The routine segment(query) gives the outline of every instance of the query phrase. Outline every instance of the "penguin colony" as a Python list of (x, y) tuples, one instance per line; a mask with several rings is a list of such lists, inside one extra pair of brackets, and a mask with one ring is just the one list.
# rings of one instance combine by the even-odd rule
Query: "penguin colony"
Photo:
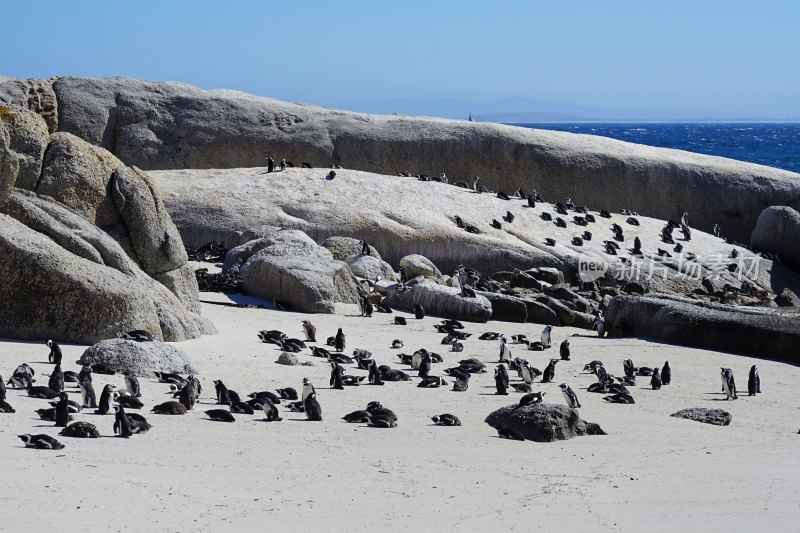
[[(203, 395), (203, 383), (195, 376), (156, 372), (155, 377), (171, 400), (153, 403), (150, 412), (154, 415), (185, 415), (200, 403), (217, 405), (203, 411), (209, 421), (232, 423), (242, 416), (256, 417), (267, 422), (280, 422), (284, 419), (278, 405), (289, 412), (302, 413), (308, 421), (320, 422), (331, 418), (324, 414), (324, 395), (358, 386), (384, 386), (389, 382), (414, 382), (417, 388), (448, 388), (454, 392), (466, 392), (473, 377), (488, 373), (494, 376), (495, 395), (522, 394), (514, 410), (544, 402), (545, 394), (555, 392), (555, 383), (560, 390), (563, 403), (576, 410), (594, 394), (599, 394), (604, 402), (619, 404), (635, 404), (632, 387), (647, 387), (657, 392), (672, 383), (673, 375), (668, 360), (661, 366), (637, 366), (631, 358), (624, 359), (620, 368), (607, 368), (602, 361), (592, 360), (583, 365), (583, 374), (590, 377), (586, 386), (573, 386), (559, 379), (558, 362), (573, 360), (569, 339), (556, 342), (554, 328), (547, 325), (533, 342), (524, 334), (513, 335), (510, 342), (502, 333), (487, 331), (477, 336), (478, 342), (498, 343), (498, 360), (481, 361), (477, 356), (446, 361), (441, 354), (421, 348), (410, 354), (397, 352), (396, 357), (401, 368), (378, 364), (370, 351), (359, 348), (346, 355), (346, 337), (342, 327), (328, 340), (333, 350), (309, 344), (315, 341), (316, 328), (306, 319), (299, 327), (307, 340), (292, 338), (279, 330), (262, 330), (257, 335), (262, 342), (298, 352), (308, 350), (312, 356), (325, 359), (331, 367), (329, 387), (321, 398), (310, 379), (304, 378), (299, 392), (290, 386), (273, 390), (254, 391), (243, 397), (220, 380), (213, 380), (213, 395)], [(59, 437), (98, 438), (105, 434), (126, 438), (146, 433), (153, 427), (139, 411), (145, 408), (138, 379), (130, 373), (118, 374), (103, 365), (84, 366), (77, 372), (61, 370), (61, 348), (53, 340), (46, 342), (50, 352), (47, 359), (52, 365), (47, 386), (36, 384), (38, 375), (31, 364), (21, 362), (6, 381), (0, 377), (0, 413), (10, 414), (16, 412), (8, 400), (11, 391), (48, 402), (49, 406), (35, 411), (41, 420), (53, 423)], [(346, 423), (355, 423), (374, 428), (397, 428), (398, 416), (379, 401), (371, 401), (365, 407), (339, 417)], [(59, 450), (65, 447), (54, 435), (30, 433), (18, 436), (25, 447)], [(451, 338), (466, 342), (472, 336), (458, 320), (443, 320), (433, 328)], [(738, 399), (733, 369), (721, 368), (721, 391), (727, 401)], [(557, 343), (559, 358), (538, 358), (545, 368), (540, 370), (521, 354), (548, 350)], [(748, 373), (747, 388), (749, 397), (762, 393), (758, 367), (753, 364)], [(432, 426), (462, 426), (457, 414), (444, 413), (431, 416)], [(98, 400), (94, 384), (98, 374), (120, 381), (124, 388), (109, 382), (103, 385)], [(516, 439), (520, 436), (510, 429), (500, 428), (498, 437)], [(385, 350), (402, 350), (404, 342), (396, 338)], [(93, 412), (92, 422), (77, 419), (87, 412)], [(597, 335), (602, 338), (605, 332), (597, 327)], [(441, 365), (441, 376), (434, 365)]]

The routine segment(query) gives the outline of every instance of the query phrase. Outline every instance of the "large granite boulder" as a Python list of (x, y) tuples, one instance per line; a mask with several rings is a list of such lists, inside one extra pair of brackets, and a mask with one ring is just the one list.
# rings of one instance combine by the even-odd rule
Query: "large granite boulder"
[(349, 256), (344, 260), (354, 275), (360, 278), (372, 280), (383, 279), (394, 281), (397, 279), (394, 271), (390, 265), (378, 257), (359, 254)]
[(264, 247), (249, 257), (240, 270), (245, 292), (250, 295), (279, 302), (291, 310), (309, 313), (334, 313), (336, 303), (358, 303), (358, 288), (355, 278), (348, 267), (344, 262), (334, 260), (329, 251), (317, 245), (301, 232), (291, 231), (281, 232)]
[(399, 264), (401, 268), (405, 269), (408, 279), (411, 279), (420, 276), (437, 280), (442, 280), (442, 274), (432, 261), (420, 254), (412, 254), (401, 258)]
[[(318, 242), (342, 232), (369, 240), (381, 250), (384, 261), (397, 266), (408, 255), (423, 255), (443, 273), (452, 273), (460, 264), (489, 276), (495, 272), (521, 270), (538, 280), (533, 289), (561, 280), (574, 281), (584, 260), (601, 261), (608, 275), (639, 282), (646, 290), (686, 294), (703, 287), (702, 280), (717, 275), (723, 285), (741, 286), (739, 277), (759, 287), (780, 292), (785, 286), (800, 291), (800, 275), (711, 235), (694, 230), (691, 241), (683, 241), (676, 231), (677, 242), (683, 245), (683, 255), (659, 240), (664, 221), (638, 216), (638, 227), (627, 223), (627, 216), (615, 213), (607, 220), (592, 210), (596, 222), (580, 227), (569, 215), (566, 229), (540, 218), (544, 212), (557, 217), (553, 204), (540, 203), (533, 209), (520, 199), (505, 201), (489, 194), (478, 194), (445, 184), (338, 169), (336, 179), (325, 181), (326, 169), (293, 168), (265, 175), (262, 169), (227, 169), (148, 172), (163, 194), (164, 201), (187, 246), (194, 247), (216, 240), (238, 244), (242, 232), (260, 223), (301, 230)], [(613, 240), (612, 223), (624, 227), (625, 239), (617, 256), (607, 256), (603, 241)], [(514, 222), (495, 230), (489, 222), (509, 210), (515, 215)], [(479, 228), (480, 234), (469, 233), (455, 225), (455, 215)], [(644, 254), (640, 259), (628, 253), (636, 236), (641, 240)], [(594, 237), (577, 247), (571, 240), (588, 229)], [(667, 250), (673, 257), (659, 257), (658, 248)], [(342, 198), (360, 198), (358, 203), (341, 202)], [(544, 239), (553, 238), (557, 243), (549, 247)], [(745, 276), (739, 276), (740, 265), (745, 267)]]
[[(334, 259), (340, 260), (344, 260), (352, 255), (361, 254), (362, 250), (361, 240), (350, 237), (337, 236), (333, 236), (324, 240), (321, 245), (329, 250), (333, 255)], [(380, 254), (372, 245), (368, 244), (371, 256), (381, 259)]]
[(486, 298), (490, 302), (492, 311), (491, 320), (525, 323), (528, 319), (527, 304), (522, 300), (516, 297), (499, 293), (483, 291), (476, 291), (476, 294)]
[(40, 198), (29, 192), (15, 190), (0, 211), (0, 274), (4, 287), (0, 294), (0, 337), (23, 339), (51, 338), (65, 342), (90, 343), (113, 337), (130, 330), (146, 330), (158, 340), (182, 341), (213, 332), (213, 326), (185, 307), (172, 292), (142, 271), (138, 266), (112, 238), (88, 221), (51, 199)]
[[(35, 186), (41, 174), (43, 158), (48, 144), (49, 134), (44, 120), (38, 115), (23, 108), (0, 104), (0, 130), (5, 130), (8, 136), (7, 147), (16, 158), (18, 168), (15, 173), (7, 173), (0, 170), (0, 175), (16, 175), (11, 181), (15, 187), (30, 188)], [(0, 199), (4, 188), (0, 181)], [(6, 192), (10, 187), (6, 180)], [(0, 132), (0, 137), (4, 136)], [(4, 144), (0, 140), (0, 145)]]
[(687, 419), (703, 423), (722, 426), (728, 426), (732, 420), (732, 415), (727, 411), (720, 409), (702, 408), (698, 407), (683, 409), (670, 415), (673, 417)]
[(392, 308), (411, 312), (415, 303), (421, 304), (425, 309), (427, 314), (450, 319), (478, 322), (487, 322), (492, 316), (492, 305), (484, 296), (478, 295), (474, 298), (467, 297), (461, 293), (460, 289), (448, 287), (431, 283), (420, 283), (405, 291), (397, 292), (383, 300), (384, 304)]
[(782, 206), (771, 206), (764, 210), (760, 215), (751, 236), (751, 244), (755, 249), (779, 254), (784, 261), (795, 268), (800, 267), (800, 212), (790, 207)]
[(497, 430), (506, 429), (511, 429), (524, 436), (526, 440), (530, 440), (538, 442), (552, 442), (558, 440), (566, 440), (576, 436), (595, 435), (606, 435), (599, 425), (582, 420), (577, 410), (560, 404), (552, 404), (540, 403), (529, 406), (521, 407), (514, 405), (501, 408), (493, 412), (485, 419), (486, 423)]
[(547, 198), (562, 199), (568, 196), (583, 204), (615, 211), (625, 208), (663, 219), (675, 219), (688, 210), (694, 227), (707, 231), (717, 222), (727, 236), (746, 243), (761, 211), (772, 204), (800, 207), (800, 181), (797, 174), (768, 167), (675, 150), (637, 145), (607, 138), (494, 124), (397, 115), (383, 116), (339, 111), (311, 105), (293, 104), (228, 90), (205, 91), (185, 84), (120, 78), (105, 79), (62, 77), (51, 83), (58, 102), (58, 128), (112, 151), (127, 164), (147, 169), (219, 168), (263, 166), (266, 145), (274, 157), (326, 167), (336, 163), (350, 168), (390, 174), (406, 171), (436, 175), (444, 171), (452, 181), (480, 175), (485, 186), (510, 192), (521, 185), (526, 191), (535, 188)]
[(139, 342), (121, 339), (109, 339), (98, 342), (86, 349), (77, 363), (81, 365), (91, 365), (102, 363), (119, 373), (130, 372), (137, 376), (153, 376), (155, 372), (161, 372), (181, 374), (194, 374), (199, 371), (193, 361), (181, 350), (174, 346), (157, 341), (149, 342)]
[(627, 336), (650, 337), (682, 345), (762, 357), (770, 357), (800, 363), (800, 312), (794, 308), (749, 307), (717, 304), (660, 294), (650, 294), (645, 296), (618, 296), (613, 298), (605, 314), (605, 326), (610, 336)]

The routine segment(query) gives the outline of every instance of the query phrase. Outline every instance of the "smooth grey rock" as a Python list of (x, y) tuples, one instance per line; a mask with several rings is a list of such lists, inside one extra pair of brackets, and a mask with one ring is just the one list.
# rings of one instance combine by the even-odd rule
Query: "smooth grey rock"
[(345, 262), (353, 273), (358, 277), (374, 281), (379, 278), (391, 281), (395, 281), (396, 277), (395, 273), (391, 266), (377, 257), (371, 255), (367, 256), (360, 254), (348, 256), (345, 260)]
[(311, 313), (334, 313), (336, 303), (358, 303), (358, 289), (355, 278), (344, 262), (334, 260), (328, 250), (317, 245), (307, 235), (295, 230), (287, 230), (275, 235), (268, 245), (250, 257), (241, 268), (244, 289), (247, 294), (279, 302), (296, 311)]
[(139, 342), (121, 339), (107, 339), (99, 342), (91, 346), (84, 351), (78, 363), (82, 365), (102, 363), (107, 365), (113, 370), (120, 373), (130, 372), (138, 376), (153, 376), (154, 372), (161, 372), (183, 374), (194, 374), (198, 372), (197, 366), (183, 351), (174, 346), (157, 341), (149, 342)]
[(527, 312), (527, 320), (529, 322), (547, 325), (561, 325), (561, 321), (555, 311), (545, 304), (530, 298), (520, 298), (525, 303)]
[(605, 314), (605, 323), (609, 336), (629, 336), (650, 337), (682, 345), (762, 357), (770, 357), (800, 363), (800, 312), (789, 308), (744, 307), (710, 303), (661, 294), (649, 294), (645, 296), (618, 296), (613, 298)]
[[(345, 261), (347, 257), (354, 255), (361, 254), (362, 249), (361, 240), (349, 237), (337, 236), (333, 236), (324, 240), (321, 245), (329, 250), (333, 255), (334, 259)], [(370, 244), (368, 244), (370, 255), (378, 259), (382, 259), (377, 250)]]
[(273, 241), (265, 238), (258, 238), (250, 241), (230, 249), (226, 254), (223, 264), (222, 271), (227, 274), (236, 275), (241, 275), (241, 267), (255, 254), (261, 250), (273, 244)]
[(756, 249), (779, 254), (783, 260), (795, 268), (800, 268), (800, 212), (790, 207), (782, 206), (772, 206), (763, 210), (759, 216), (751, 237), (751, 245)]
[(442, 280), (442, 274), (432, 261), (421, 255), (417, 254), (411, 254), (400, 259), (400, 267), (404, 268), (409, 279), (419, 276), (422, 276), (438, 280)]
[(474, 291), (479, 295), (485, 297), (491, 304), (492, 311), (491, 320), (525, 323), (528, 319), (527, 307), (525, 302), (516, 297), (503, 294), (483, 291)]
[(141, 271), (113, 239), (83, 218), (51, 199), (39, 198), (28, 192), (15, 190), (0, 211), (0, 272), (5, 289), (0, 292), (0, 336), (21, 339), (37, 339), (52, 338), (64, 342), (91, 343), (114, 337), (131, 330), (146, 330), (159, 340), (180, 341), (199, 337), (209, 324), (200, 317), (192, 313), (165, 287)]
[[(9, 140), (8, 147), (16, 156), (18, 160), (18, 168), (16, 179), (12, 181), (16, 187), (31, 189), (35, 186), (41, 174), (43, 157), (48, 144), (49, 134), (45, 121), (38, 115), (23, 108), (11, 106), (0, 105), (0, 123), (5, 123), (8, 128)], [(0, 129), (4, 128), (4, 124), (0, 124)], [(4, 188), (0, 185), (0, 191)]]
[(728, 426), (732, 420), (732, 415), (726, 411), (721, 409), (714, 409), (697, 407), (684, 409), (670, 415), (670, 416), (680, 418), (692, 420), (703, 423), (721, 426)]
[(633, 144), (601, 137), (493, 124), (398, 115), (370, 115), (288, 103), (227, 90), (206, 91), (184, 84), (120, 78), (108, 79), (61, 77), (52, 84), (58, 100), (59, 128), (111, 150), (127, 164), (152, 169), (253, 167), (263, 165), (265, 145), (276, 158), (310, 162), (322, 169), (338, 163), (351, 168), (396, 175), (401, 170), (432, 175), (443, 172), (452, 177), (482, 176), (484, 186), (511, 192), (519, 184), (526, 190), (535, 188), (546, 198), (563, 198), (580, 191), (582, 202), (617, 213), (622, 207), (663, 219), (675, 219), (688, 210), (693, 228), (709, 231), (714, 223), (720, 224), (725, 235), (746, 243), (761, 211), (768, 206), (785, 204), (800, 207), (800, 177), (795, 173), (723, 158)]
[(492, 305), (485, 297), (478, 295), (474, 298), (468, 298), (462, 294), (460, 289), (443, 286), (430, 281), (416, 285), (409, 290), (398, 292), (384, 299), (384, 303), (394, 309), (399, 309), (411, 312), (415, 303), (421, 304), (425, 309), (427, 314), (450, 319), (478, 322), (486, 322), (492, 317)]
[(299, 360), (297, 356), (293, 353), (289, 352), (282, 352), (275, 363), (290, 366), (295, 366), (299, 364)]
[(501, 408), (491, 413), (484, 421), (495, 429), (507, 428), (515, 430), (524, 436), (528, 440), (539, 442), (551, 442), (559, 440), (566, 440), (577, 436), (594, 435), (606, 435), (599, 425), (582, 420), (577, 410), (560, 404), (539, 403), (530, 406), (520, 407), (513, 405)]

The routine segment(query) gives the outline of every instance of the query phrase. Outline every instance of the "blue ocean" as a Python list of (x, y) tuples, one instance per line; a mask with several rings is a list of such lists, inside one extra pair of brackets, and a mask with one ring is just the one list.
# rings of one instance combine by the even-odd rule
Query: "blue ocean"
[(794, 123), (583, 123), (539, 123), (535, 124), (514, 124), (518, 126), (603, 136), (640, 144), (678, 149), (705, 154), (731, 158), (793, 171), (800, 172), (800, 124)]

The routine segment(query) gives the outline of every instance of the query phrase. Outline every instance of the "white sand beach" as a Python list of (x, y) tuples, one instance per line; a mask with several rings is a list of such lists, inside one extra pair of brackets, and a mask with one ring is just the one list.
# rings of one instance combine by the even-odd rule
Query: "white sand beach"
[[(496, 397), (492, 370), (498, 354), (498, 342), (477, 340), (478, 334), (488, 330), (539, 337), (540, 325), (500, 323), (464, 324), (472, 336), (461, 354), (447, 352), (433, 326), (439, 318), (409, 319), (407, 327), (392, 325), (392, 315), (358, 316), (354, 307), (336, 315), (307, 315), (263, 309), (245, 309), (203, 304), (202, 313), (213, 321), (220, 333), (177, 344), (200, 366), (203, 394), (200, 403), (184, 417), (147, 414), (153, 405), (169, 399), (168, 386), (142, 378), (144, 413), (154, 427), (146, 434), (124, 439), (112, 436), (113, 417), (82, 413), (75, 419), (93, 422), (104, 436), (99, 440), (58, 437), (67, 446), (58, 452), (24, 449), (18, 433), (59, 433), (52, 423), (40, 421), (33, 411), (47, 403), (9, 388), (8, 401), (18, 412), (0, 415), (0, 434), (3, 493), (0, 506), (4, 527), (17, 531), (249, 531), (282, 528), (297, 531), (481, 531), (719, 531), (794, 531), (799, 508), (798, 404), (795, 391), (800, 369), (789, 364), (662, 344), (640, 339), (600, 339), (575, 328), (554, 328), (554, 343), (570, 337), (573, 360), (557, 364), (555, 383), (533, 385), (546, 393), (545, 401), (564, 403), (557, 383), (568, 382), (582, 400), (581, 418), (600, 424), (608, 436), (580, 437), (554, 444), (500, 440), (483, 419), (495, 408), (518, 402), (519, 393)], [(401, 368), (395, 354), (425, 348), (443, 354), (446, 364), (434, 364), (432, 375), (461, 359), (474, 356), (488, 363), (489, 373), (474, 376), (466, 392), (417, 388), (414, 381), (328, 390), (329, 365), (304, 350), (299, 359), (316, 365), (290, 367), (274, 364), (281, 350), (256, 338), (260, 329), (278, 329), (302, 338), (302, 319), (311, 319), (321, 342), (342, 326), (347, 337), (347, 352), (359, 347), (372, 351), (377, 361)], [(241, 394), (290, 386), (299, 390), (306, 375), (316, 386), (325, 421), (313, 423), (281, 406), (283, 422), (264, 423), (262, 413), (239, 415), (233, 424), (209, 421), (203, 411), (214, 407), (214, 378)], [(622, 361), (629, 356), (639, 365), (656, 366), (670, 360), (674, 382), (658, 391), (649, 390), (649, 378), (641, 378), (632, 391), (636, 405), (612, 405), (583, 390), (595, 380), (581, 369), (589, 360), (600, 359), (610, 371), (622, 375)], [(44, 343), (0, 342), (0, 370), (5, 378), (22, 361), (32, 364), (41, 384), (50, 372)], [(343, 422), (340, 417), (378, 399), (400, 417), (397, 429), (377, 429)], [(671, 412), (690, 407), (723, 407), (734, 416), (730, 427), (719, 427), (670, 417)], [(720, 391), (719, 366), (732, 367), (743, 395), (736, 401), (725, 401)], [(512, 345), (512, 352), (542, 369), (558, 351), (534, 352)], [(753, 399), (746, 396), (747, 370), (758, 363), (764, 392)], [(75, 370), (84, 346), (63, 345), (65, 370)], [(436, 427), (429, 417), (446, 412), (459, 416), (463, 427)], [(97, 394), (106, 382), (125, 387), (121, 376), (94, 375)], [(389, 349), (395, 337), (405, 342), (403, 350)], [(226, 299), (222, 295), (203, 294), (201, 300)], [(73, 399), (80, 400), (78, 389), (67, 385)]]

